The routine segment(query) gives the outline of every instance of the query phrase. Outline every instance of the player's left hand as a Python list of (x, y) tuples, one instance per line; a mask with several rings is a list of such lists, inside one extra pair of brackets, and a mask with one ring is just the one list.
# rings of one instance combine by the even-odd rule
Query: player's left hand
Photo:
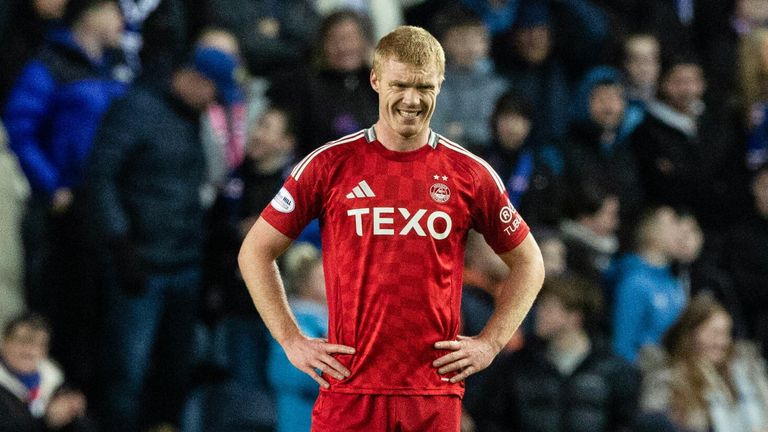
[(432, 363), (433, 367), (438, 368), (438, 373), (442, 375), (454, 372), (459, 372), (448, 380), (452, 383), (456, 383), (465, 379), (469, 376), (482, 370), (488, 367), (498, 352), (493, 345), (478, 337), (474, 337), (458, 336), (457, 340), (449, 341), (440, 341), (435, 343), (434, 348), (437, 349), (454, 351), (437, 359)]

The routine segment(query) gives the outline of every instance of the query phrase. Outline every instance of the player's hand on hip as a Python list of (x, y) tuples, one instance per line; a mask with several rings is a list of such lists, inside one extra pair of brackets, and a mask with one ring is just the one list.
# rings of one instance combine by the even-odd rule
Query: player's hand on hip
[(340, 380), (349, 377), (351, 372), (340, 362), (330, 354), (354, 354), (354, 348), (342, 345), (332, 344), (323, 339), (311, 338), (301, 335), (286, 342), (283, 347), (290, 362), (297, 368), (308, 375), (326, 389), (331, 385), (323, 378), (323, 373)]
[(472, 337), (458, 336), (457, 340), (449, 341), (440, 341), (435, 343), (434, 348), (441, 350), (448, 350), (452, 352), (437, 359), (432, 363), (433, 367), (438, 368), (438, 373), (442, 375), (458, 372), (448, 380), (452, 383), (456, 383), (465, 379), (469, 376), (482, 370), (488, 367), (495, 357), (497, 353), (493, 345), (477, 337)]

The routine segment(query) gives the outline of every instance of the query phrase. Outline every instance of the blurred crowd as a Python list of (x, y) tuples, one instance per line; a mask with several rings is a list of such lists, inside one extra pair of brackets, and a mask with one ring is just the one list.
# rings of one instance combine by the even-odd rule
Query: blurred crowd
[[(368, 83), (372, 49), (378, 39), (402, 23), (426, 27), (442, 42), (448, 63), (431, 128), (487, 159), (505, 182), (511, 201), (530, 225), (544, 256), (548, 276), (531, 314), (493, 366), (467, 381), (463, 431), (619, 431), (768, 432), (768, 31), (768, 1), (757, 0), (7, 0), (0, 9), (0, 431), (307, 431), (317, 385), (292, 367), (259, 318), (237, 271), (237, 252), (245, 234), (300, 159), (324, 143), (373, 125), (378, 115), (378, 98)], [(307, 336), (328, 335), (318, 222), (310, 224), (280, 263), (295, 316)], [(468, 238), (462, 305), (464, 334), (477, 334), (489, 316), (505, 268), (477, 234)]]

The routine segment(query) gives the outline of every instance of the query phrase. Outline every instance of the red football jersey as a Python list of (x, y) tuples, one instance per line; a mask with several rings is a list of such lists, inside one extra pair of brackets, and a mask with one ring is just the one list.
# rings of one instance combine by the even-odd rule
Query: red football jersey
[(483, 234), (486, 240), (498, 254), (516, 247), (528, 234), (529, 228), (510, 203), (502, 181), (487, 163), (458, 145), (432, 132), (427, 145), (413, 151), (399, 152), (388, 150), (377, 140), (372, 127), (320, 147), (305, 158), (295, 167), (281, 190), (260, 216), (288, 237), (295, 238), (313, 218), (319, 217), (329, 311), (329, 342), (355, 347), (357, 354), (336, 356), (351, 372), (351, 377), (340, 381), (325, 377), (331, 384), (330, 391), (367, 394), (463, 395), (463, 384), (449, 384), (430, 364), (448, 352), (433, 349), (435, 341), (456, 339), (459, 330), (464, 248), (468, 230), (472, 228)]

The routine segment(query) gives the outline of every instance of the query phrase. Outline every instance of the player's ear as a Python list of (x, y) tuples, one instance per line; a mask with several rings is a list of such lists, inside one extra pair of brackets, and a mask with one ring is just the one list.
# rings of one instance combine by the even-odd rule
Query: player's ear
[(374, 91), (379, 92), (379, 88), (380, 82), (375, 70), (375, 69), (372, 68), (370, 74), (370, 84)]

